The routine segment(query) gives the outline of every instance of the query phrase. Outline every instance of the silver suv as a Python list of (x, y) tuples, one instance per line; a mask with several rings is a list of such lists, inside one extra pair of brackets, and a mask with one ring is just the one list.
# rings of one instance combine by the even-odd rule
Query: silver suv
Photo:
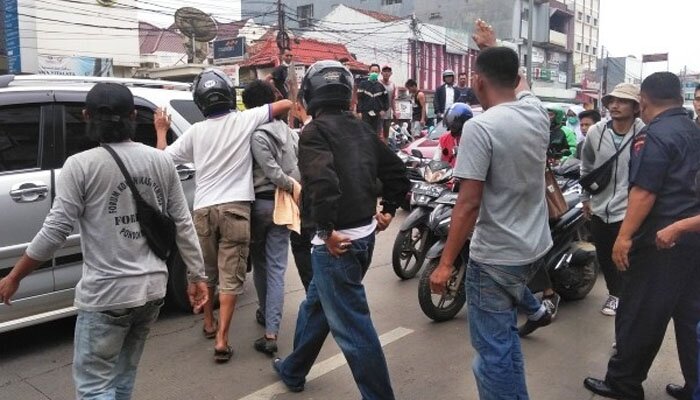
[[(110, 78), (98, 78), (0, 75), (0, 211), (0, 278), (6, 276), (40, 229), (55, 196), (55, 181), (67, 157), (98, 145), (87, 138), (82, 113), (87, 93), (96, 82), (115, 82), (127, 85), (133, 93), (138, 114), (135, 140), (153, 146), (156, 139), (153, 124), (153, 117), (156, 107), (167, 107), (172, 115), (172, 127), (167, 139), (171, 143), (192, 124), (204, 118), (193, 102), (188, 83)], [(11, 330), (68, 316), (77, 313), (73, 306), (74, 288), (81, 277), (82, 261), (79, 232), (74, 231), (63, 248), (56, 253), (53, 259), (40, 266), (35, 272), (23, 280), (11, 306), (0, 305), (0, 332)], [(181, 259), (176, 254), (169, 262), (168, 300), (185, 310), (189, 305), (185, 296), (186, 274)], [(190, 164), (178, 167), (185, 192), (191, 205), (194, 189), (194, 170)]]

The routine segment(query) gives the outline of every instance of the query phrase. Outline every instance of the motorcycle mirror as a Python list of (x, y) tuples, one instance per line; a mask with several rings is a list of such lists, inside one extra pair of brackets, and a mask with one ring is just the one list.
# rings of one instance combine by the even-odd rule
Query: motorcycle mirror
[(421, 158), (421, 159), (424, 158), (422, 152), (420, 150), (416, 149), (412, 149), (411, 154), (416, 157)]

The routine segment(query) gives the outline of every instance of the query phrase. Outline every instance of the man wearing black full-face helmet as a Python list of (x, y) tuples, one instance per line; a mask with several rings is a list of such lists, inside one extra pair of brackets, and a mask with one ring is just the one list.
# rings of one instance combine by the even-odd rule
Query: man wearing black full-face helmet
[[(274, 359), (273, 367), (290, 391), (302, 391), (308, 374), (330, 331), (345, 355), (363, 399), (372, 400), (394, 400), (384, 355), (371, 319), (362, 280), (371, 262), (376, 231), (387, 229), (398, 206), (410, 187), (402, 162), (381, 140), (369, 126), (349, 113), (354, 78), (347, 69), (336, 61), (321, 61), (311, 66), (302, 83), (301, 92), (305, 107), (314, 119), (305, 127), (299, 143), (299, 165), (302, 183), (302, 225), (316, 228), (312, 252), (313, 277), (305, 300), (300, 307), (296, 330), (294, 351), (284, 359)], [(377, 214), (375, 182), (378, 178), (383, 184), (383, 209)]]

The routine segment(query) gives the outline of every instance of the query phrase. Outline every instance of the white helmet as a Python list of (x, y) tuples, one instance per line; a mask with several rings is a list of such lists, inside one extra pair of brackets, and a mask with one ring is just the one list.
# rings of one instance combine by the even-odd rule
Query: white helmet
[(447, 69), (443, 71), (442, 75), (443, 79), (444, 79), (449, 76), (455, 77), (455, 75), (454, 71), (450, 69)]

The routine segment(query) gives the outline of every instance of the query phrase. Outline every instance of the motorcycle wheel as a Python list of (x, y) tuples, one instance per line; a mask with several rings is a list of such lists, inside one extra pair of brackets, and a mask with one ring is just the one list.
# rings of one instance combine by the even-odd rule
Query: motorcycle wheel
[[(425, 315), (436, 322), (443, 322), (453, 319), (462, 308), (466, 302), (466, 294), (464, 280), (455, 293), (449, 293), (442, 295), (432, 294), (430, 287), (430, 276), (437, 267), (440, 259), (432, 259), (421, 276), (418, 290), (419, 304)], [(456, 278), (457, 271), (453, 278)]]
[(403, 280), (414, 278), (417, 274), (422, 266), (425, 259), (425, 244), (428, 234), (428, 228), (424, 225), (419, 225), (415, 227), (398, 233), (394, 245), (392, 253), (392, 263), (395, 274)]
[(555, 274), (552, 278), (554, 289), (562, 298), (567, 301), (580, 300), (586, 297), (594, 287), (598, 277), (599, 267), (594, 248), (591, 243), (580, 243), (576, 245), (577, 249), (574, 252), (574, 258), (570, 266), (560, 274)]

